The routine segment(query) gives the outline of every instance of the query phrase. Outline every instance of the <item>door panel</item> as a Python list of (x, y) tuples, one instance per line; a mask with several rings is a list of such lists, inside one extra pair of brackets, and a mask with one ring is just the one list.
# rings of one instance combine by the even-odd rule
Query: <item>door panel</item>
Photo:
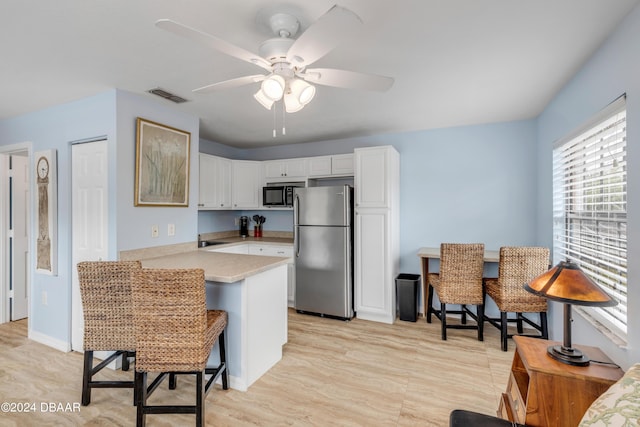
[(342, 317), (352, 317), (352, 286), (349, 249), (350, 245), (350, 232), (348, 227), (310, 227), (300, 226), (296, 228), (297, 236), (295, 266), (296, 287), (295, 291), (296, 299), (295, 306), (297, 310), (313, 312)]
[(295, 208), (298, 225), (324, 225), (339, 226), (350, 225), (350, 210), (344, 207), (349, 207), (350, 193), (350, 188), (343, 186), (324, 187), (296, 188), (294, 198), (297, 204)]
[(72, 145), (72, 285), (72, 350), (82, 351), (83, 333), (83, 317), (76, 264), (81, 261), (108, 260), (108, 173), (107, 140), (87, 143), (77, 144)]
[(13, 155), (11, 159), (12, 168), (11, 189), (11, 200), (10, 204), (11, 212), (11, 226), (13, 233), (11, 240), (11, 271), (10, 286), (13, 291), (11, 302), (10, 320), (14, 321), (28, 317), (28, 261), (29, 257), (28, 246), (28, 233), (27, 218), (29, 198), (29, 176), (28, 157)]

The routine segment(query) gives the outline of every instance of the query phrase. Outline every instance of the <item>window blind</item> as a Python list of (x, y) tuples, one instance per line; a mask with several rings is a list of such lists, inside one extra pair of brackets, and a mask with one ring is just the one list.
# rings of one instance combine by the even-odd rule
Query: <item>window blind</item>
[(594, 308), (592, 313), (599, 321), (625, 334), (627, 330), (627, 177), (626, 134), (626, 108), (625, 97), (621, 97), (572, 135), (558, 142), (553, 153), (553, 221), (554, 243), (553, 252), (554, 264), (564, 260), (575, 262), (618, 303), (615, 307)]

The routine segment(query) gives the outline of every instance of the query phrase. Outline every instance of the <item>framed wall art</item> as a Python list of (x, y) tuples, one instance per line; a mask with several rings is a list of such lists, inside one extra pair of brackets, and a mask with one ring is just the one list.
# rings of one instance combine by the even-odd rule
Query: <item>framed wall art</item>
[(134, 206), (164, 206), (187, 207), (189, 198), (190, 148), (190, 133), (137, 117), (136, 154), (135, 195)]
[(36, 272), (43, 274), (53, 275), (57, 275), (57, 160), (56, 156), (58, 152), (54, 149), (34, 153), (35, 165), (35, 171), (37, 187), (37, 200), (36, 204), (37, 222), (36, 255)]

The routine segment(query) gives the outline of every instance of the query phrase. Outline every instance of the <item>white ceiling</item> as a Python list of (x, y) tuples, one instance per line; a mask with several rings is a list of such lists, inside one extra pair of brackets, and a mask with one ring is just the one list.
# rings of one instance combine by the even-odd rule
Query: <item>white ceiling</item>
[[(252, 99), (259, 83), (209, 94), (194, 94), (190, 90), (216, 82), (263, 72), (260, 68), (156, 28), (155, 20), (169, 18), (211, 34), (257, 54), (259, 43), (273, 36), (258, 17), (281, 6), (298, 14), (303, 30), (326, 12), (337, 0), (241, 0), (2, 0), (0, 7), (0, 120), (117, 88), (146, 96), (200, 118), (200, 137), (240, 148), (254, 147), (533, 118), (537, 116), (556, 93), (600, 45), (639, 0), (341, 0), (339, 4), (359, 14), (365, 25), (312, 67), (336, 68), (390, 76), (396, 81), (388, 93), (368, 92), (318, 86), (315, 99), (300, 112), (285, 115), (286, 135), (281, 136), (282, 111), (278, 108), (275, 120), (279, 135), (273, 139), (274, 115)], [(179, 106), (145, 92), (157, 86), (190, 100)]]

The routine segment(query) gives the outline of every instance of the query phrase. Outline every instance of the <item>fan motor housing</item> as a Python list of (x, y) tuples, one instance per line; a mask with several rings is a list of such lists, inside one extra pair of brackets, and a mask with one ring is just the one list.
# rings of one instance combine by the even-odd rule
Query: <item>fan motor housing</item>
[(276, 38), (268, 39), (260, 45), (259, 50), (259, 55), (264, 58), (273, 63), (276, 62), (281, 62), (286, 60), (288, 50), (291, 47), (295, 40), (293, 39), (281, 37)]

